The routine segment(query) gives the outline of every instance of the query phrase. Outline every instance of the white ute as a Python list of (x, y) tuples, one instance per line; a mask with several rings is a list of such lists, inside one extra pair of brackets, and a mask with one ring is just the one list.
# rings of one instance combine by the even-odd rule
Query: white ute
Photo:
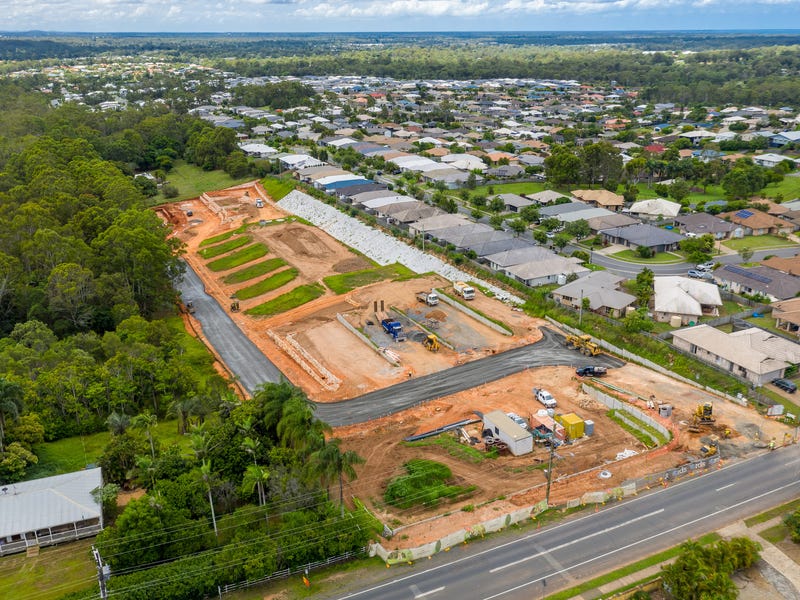
[(533, 388), (533, 392), (536, 399), (548, 409), (552, 408), (556, 408), (557, 403), (554, 397), (546, 390), (537, 388)]

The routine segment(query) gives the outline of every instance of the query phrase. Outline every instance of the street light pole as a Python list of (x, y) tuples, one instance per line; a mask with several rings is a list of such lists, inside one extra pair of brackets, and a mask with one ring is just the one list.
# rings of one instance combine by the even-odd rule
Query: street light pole
[(549, 461), (547, 473), (546, 498), (546, 503), (548, 509), (550, 505), (550, 494), (552, 478), (552, 470), (554, 454), (555, 444), (555, 431), (551, 434), (550, 441), (550, 446)]

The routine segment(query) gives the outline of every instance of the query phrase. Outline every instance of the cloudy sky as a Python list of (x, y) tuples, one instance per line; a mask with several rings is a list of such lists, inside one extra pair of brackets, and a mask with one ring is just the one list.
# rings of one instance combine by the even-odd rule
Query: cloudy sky
[(617, 30), (780, 29), (800, 27), (800, 0), (76, 0), (5, 0), (0, 15), (0, 31), (34, 30), (104, 32), (132, 31), (149, 32), (285, 32), (370, 31)]

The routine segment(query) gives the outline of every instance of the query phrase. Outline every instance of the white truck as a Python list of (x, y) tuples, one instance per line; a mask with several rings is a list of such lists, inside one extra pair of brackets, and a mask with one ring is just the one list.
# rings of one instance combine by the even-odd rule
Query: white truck
[(426, 304), (430, 306), (435, 306), (439, 304), (439, 298), (435, 291), (428, 292), (422, 291), (416, 294), (418, 301)]
[(475, 289), (470, 286), (464, 282), (456, 282), (454, 285), (454, 290), (456, 294), (460, 296), (465, 300), (471, 300), (475, 298)]
[(537, 388), (533, 388), (533, 393), (536, 399), (548, 409), (555, 408), (557, 407), (557, 403), (554, 397), (547, 391), (543, 389)]

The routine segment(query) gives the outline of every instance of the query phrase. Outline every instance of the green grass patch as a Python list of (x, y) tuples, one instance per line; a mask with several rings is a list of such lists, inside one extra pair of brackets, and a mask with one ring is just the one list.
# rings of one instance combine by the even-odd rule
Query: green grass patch
[(296, 268), (291, 268), (275, 274), (262, 280), (255, 284), (239, 290), (235, 293), (236, 299), (245, 300), (256, 297), (268, 292), (279, 288), (290, 282), (296, 278), (299, 272)]
[(228, 275), (224, 277), (223, 281), (228, 284), (234, 284), (241, 283), (266, 274), (286, 265), (288, 263), (281, 258), (272, 258), (265, 261), (252, 265)]
[(216, 244), (220, 242), (224, 241), (230, 238), (238, 232), (234, 230), (230, 230), (221, 234), (208, 238), (202, 241), (199, 245), (201, 248), (209, 245)]
[(284, 294), (250, 309), (244, 312), (249, 315), (258, 316), (272, 316), (295, 308), (313, 300), (321, 296), (325, 293), (325, 288), (316, 282), (312, 284), (302, 285)]
[(452, 480), (452, 473), (446, 465), (434, 461), (422, 459), (413, 459), (404, 464), (407, 474), (394, 478), (388, 485), (383, 497), (387, 503), (402, 508), (410, 508), (417, 505), (428, 506), (435, 506), (443, 499), (451, 500), (465, 496), (476, 490), (476, 486), (462, 486), (448, 485), (447, 481)]
[(779, 524), (759, 532), (760, 537), (773, 544), (777, 544), (790, 536), (790, 529), (784, 524)]
[(242, 236), (230, 239), (222, 243), (199, 250), (198, 253), (202, 258), (207, 259), (213, 258), (242, 247), (250, 243), (253, 239), (249, 236)]
[[(577, 586), (564, 590), (546, 597), (546, 600), (566, 600), (598, 588), (602, 586), (671, 559), (676, 558), (684, 551), (679, 545), (601, 576), (582, 583)], [(716, 532), (702, 536), (696, 540), (699, 544), (705, 546), (720, 540), (720, 536)]]
[(759, 236), (747, 236), (743, 238), (731, 239), (723, 241), (722, 244), (728, 248), (738, 252), (743, 248), (748, 248), (754, 251), (763, 249), (787, 247), (797, 246), (794, 242), (778, 236), (768, 235), (763, 235)]
[(167, 183), (177, 188), (179, 195), (175, 198), (165, 198), (161, 192), (150, 200), (155, 204), (160, 204), (166, 202), (173, 202), (197, 197), (205, 192), (223, 189), (252, 180), (252, 176), (243, 177), (235, 179), (222, 170), (206, 171), (199, 167), (176, 159), (173, 169), (167, 173)]
[[(651, 448), (666, 444), (670, 440), (660, 432), (654, 428), (637, 418), (632, 414), (626, 411), (610, 410), (605, 414), (622, 428), (633, 435), (648, 448)], [(618, 412), (623, 412), (627, 422), (617, 415)]]
[(684, 262), (684, 258), (674, 253), (660, 252), (648, 259), (641, 258), (636, 251), (628, 249), (612, 254), (613, 257), (623, 261), (639, 264), (672, 264)]
[[(513, 336), (513, 331), (508, 325), (501, 321), (490, 316), (475, 308), (470, 304), (459, 297), (439, 290), (438, 293), (463, 306), (469, 310), (500, 327)], [(474, 285), (470, 284), (472, 287), (476, 287)]]
[(296, 188), (296, 181), (288, 178), (281, 178), (267, 177), (262, 180), (261, 183), (271, 198), (276, 202), (280, 200)]
[(251, 261), (265, 256), (269, 251), (267, 247), (261, 243), (255, 243), (239, 250), (229, 255), (211, 262), (206, 265), (212, 271), (222, 271), (237, 267)]
[(785, 202), (800, 197), (800, 177), (784, 177), (783, 181), (767, 185), (762, 191), (763, 195), (774, 198), (782, 196)]
[[(517, 183), (495, 184), (482, 186), (478, 186), (470, 192), (471, 197), (479, 195), (483, 195), (491, 198), (500, 194), (507, 193), (522, 195), (540, 192), (547, 188), (544, 183), (527, 182), (529, 183)], [(564, 192), (565, 197), (569, 196), (569, 192)], [(489, 192), (489, 187), (492, 187), (492, 193)]]
[(69, 593), (89, 589), (97, 589), (95, 564), (91, 554), (92, 538), (50, 547), (42, 548), (37, 557), (27, 557), (25, 553), (16, 554), (0, 559), (0, 598), (35, 598), (39, 600), (55, 600)]
[(400, 263), (395, 263), (381, 267), (364, 269), (347, 273), (339, 274), (326, 277), (323, 280), (327, 287), (337, 294), (343, 294), (351, 291), (355, 289), (385, 280), (400, 281), (412, 279), (418, 277), (418, 275)]
[(464, 461), (475, 464), (479, 464), (488, 458), (487, 454), (471, 446), (461, 443), (451, 434), (444, 434), (412, 442), (404, 442), (405, 445), (411, 447), (440, 447), (446, 450), (449, 455)]
[(777, 517), (792, 513), (800, 508), (800, 498), (781, 505), (780, 505), (769, 510), (744, 520), (745, 526), (750, 527), (763, 523)]

